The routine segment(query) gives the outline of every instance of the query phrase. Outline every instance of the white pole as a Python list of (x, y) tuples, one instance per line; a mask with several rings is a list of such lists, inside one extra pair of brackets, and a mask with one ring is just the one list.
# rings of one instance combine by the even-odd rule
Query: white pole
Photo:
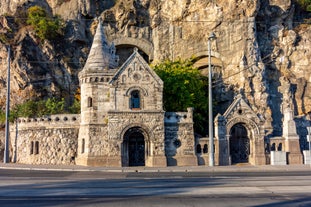
[(209, 60), (208, 81), (209, 86), (208, 89), (209, 97), (208, 95), (209, 101), (208, 99), (209, 111), (209, 152), (209, 166), (214, 166), (214, 142), (213, 137), (214, 139), (213, 130), (213, 116), (212, 97), (212, 77), (211, 58), (211, 41), (215, 39), (215, 34), (212, 32), (209, 37), (208, 40), (208, 56)]
[(4, 159), (4, 163), (9, 163), (9, 116), (10, 98), (10, 45), (8, 48), (8, 57), (7, 78), (7, 88), (6, 105), (6, 115), (5, 132), (5, 142)]

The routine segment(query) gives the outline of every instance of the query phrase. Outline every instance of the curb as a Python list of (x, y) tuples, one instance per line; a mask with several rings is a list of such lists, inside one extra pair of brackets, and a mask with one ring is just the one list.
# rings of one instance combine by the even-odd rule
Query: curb
[(251, 165), (233, 166), (217, 166), (213, 167), (205, 166), (200, 166), (178, 167), (151, 168), (145, 167), (127, 167), (113, 168), (105, 167), (107, 168), (95, 167), (84, 167), (76, 166), (71, 168), (67, 166), (60, 166), (56, 167), (52, 165), (42, 166), (38, 165), (16, 164), (0, 164), (0, 169), (15, 170), (43, 171), (51, 171), (74, 172), (96, 172), (119, 173), (172, 173), (181, 172), (185, 173), (189, 172), (204, 172), (208, 173), (221, 172), (225, 173), (232, 172), (273, 172), (282, 171), (286, 172), (303, 171), (311, 171), (311, 165), (296, 165), (274, 166), (270, 165), (256, 166)]

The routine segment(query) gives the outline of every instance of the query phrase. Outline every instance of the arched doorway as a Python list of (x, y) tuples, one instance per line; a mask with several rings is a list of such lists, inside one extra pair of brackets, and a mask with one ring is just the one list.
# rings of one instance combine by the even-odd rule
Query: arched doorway
[(231, 164), (243, 163), (247, 163), (249, 162), (250, 148), (250, 141), (248, 135), (247, 129), (245, 127), (242, 123), (238, 123), (231, 128), (230, 133), (230, 148)]
[(128, 166), (145, 166), (145, 139), (143, 131), (139, 127), (135, 127), (130, 129), (125, 133), (124, 138), (124, 144), (125, 152), (127, 159)]

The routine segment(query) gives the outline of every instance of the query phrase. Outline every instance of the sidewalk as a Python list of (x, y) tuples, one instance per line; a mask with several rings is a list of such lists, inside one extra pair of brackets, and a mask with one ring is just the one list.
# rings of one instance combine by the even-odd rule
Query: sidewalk
[(285, 171), (291, 172), (302, 171), (311, 171), (311, 165), (281, 165), (277, 166), (267, 165), (261, 165), (255, 166), (247, 164), (236, 165), (226, 166), (216, 166), (212, 167), (208, 166), (189, 166), (181, 167), (177, 166), (163, 167), (96, 167), (73, 165), (34, 165), (15, 163), (0, 163), (0, 169), (30, 170), (36, 170), (59, 171), (66, 171), (89, 172), (93, 171), (102, 172), (120, 172), (118, 173), (127, 172), (262, 172)]

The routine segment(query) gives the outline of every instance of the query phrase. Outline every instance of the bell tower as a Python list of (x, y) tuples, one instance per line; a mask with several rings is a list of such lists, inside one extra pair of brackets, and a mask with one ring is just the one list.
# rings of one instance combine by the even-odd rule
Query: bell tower
[(102, 158), (104, 153), (102, 149), (103, 144), (100, 141), (103, 137), (108, 136), (107, 129), (107, 113), (110, 107), (109, 100), (110, 95), (109, 92), (109, 86), (108, 82), (110, 81), (114, 74), (118, 65), (118, 57), (115, 53), (115, 48), (113, 44), (109, 45), (106, 39), (101, 22), (99, 21), (90, 51), (84, 67), (79, 74), (79, 79), (81, 91), (81, 118), (78, 142), (77, 160), (76, 161), (78, 165), (100, 165), (104, 164)]

